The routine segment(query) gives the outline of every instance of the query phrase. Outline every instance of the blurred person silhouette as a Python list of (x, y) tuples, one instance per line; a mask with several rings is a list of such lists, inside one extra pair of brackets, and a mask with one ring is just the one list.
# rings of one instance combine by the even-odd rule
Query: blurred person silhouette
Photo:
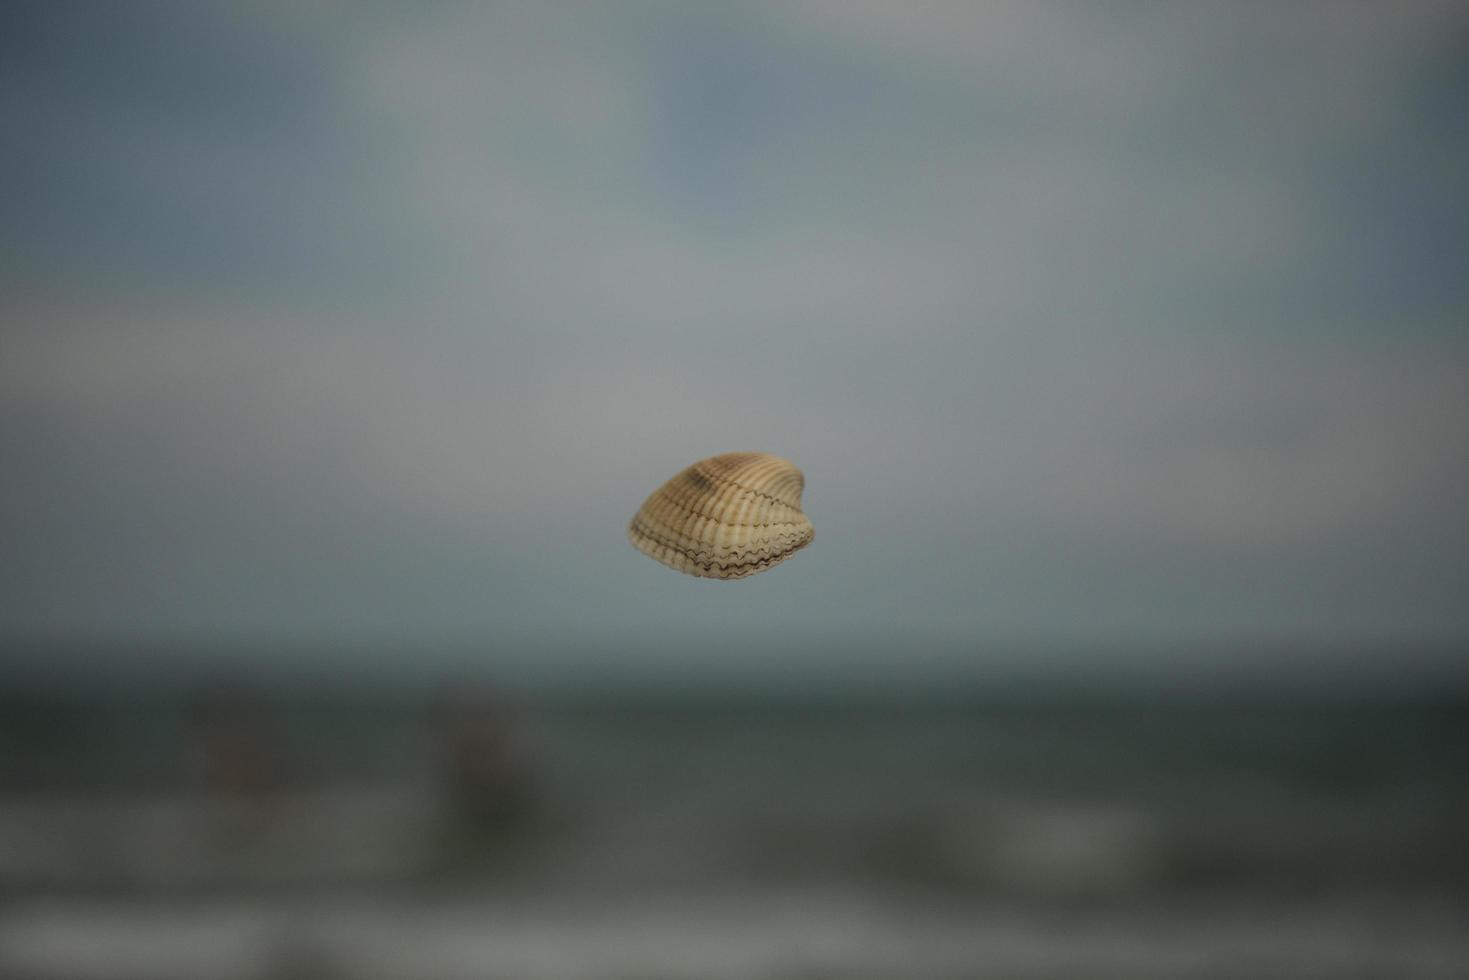
[(472, 848), (488, 845), (522, 826), (530, 814), (530, 777), (517, 713), (501, 695), (483, 685), (451, 685), (434, 704), (432, 720), (439, 756), (439, 773), (449, 827), (460, 845)]
[(285, 783), (283, 762), (274, 742), (263, 699), (247, 685), (222, 682), (196, 694), (190, 721), (190, 766), (193, 786), (202, 796), (209, 813), (218, 820), (222, 830), (232, 837), (258, 834), (270, 820)]

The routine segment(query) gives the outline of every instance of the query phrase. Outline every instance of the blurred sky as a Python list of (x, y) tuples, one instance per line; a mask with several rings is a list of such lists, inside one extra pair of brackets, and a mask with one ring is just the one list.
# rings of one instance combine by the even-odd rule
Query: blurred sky
[[(305, 5), (6, 4), (0, 28), (0, 541), (0, 632), (7, 636), (642, 643), (690, 655), (742, 637), (1008, 637), (1124, 644), (1139, 638), (1469, 639), (1469, 9), (1462, 4), (749, 4)], [(651, 489), (695, 458), (743, 448), (784, 454), (804, 469), (815, 545), (772, 573), (732, 584), (683, 578), (641, 556), (624, 541), (626, 522)]]

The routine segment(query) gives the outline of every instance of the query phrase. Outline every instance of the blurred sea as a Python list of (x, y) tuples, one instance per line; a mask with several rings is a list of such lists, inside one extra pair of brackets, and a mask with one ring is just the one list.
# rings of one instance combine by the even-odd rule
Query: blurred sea
[(1469, 729), (1456, 691), (1405, 699), (1205, 698), (1142, 692), (1061, 700), (1030, 696), (904, 701), (740, 697), (521, 699), (467, 683), (439, 691), (222, 688), (172, 695), (13, 689), (0, 700), (0, 976), (16, 980), (378, 978), (1469, 977)]

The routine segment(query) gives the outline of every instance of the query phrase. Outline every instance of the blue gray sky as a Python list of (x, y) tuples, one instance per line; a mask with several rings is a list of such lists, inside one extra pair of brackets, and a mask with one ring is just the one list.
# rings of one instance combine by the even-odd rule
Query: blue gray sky
[[(1469, 639), (1469, 11), (1461, 4), (834, 4), (425, 5), (7, 4), (0, 33), (0, 344), (0, 632), (10, 636), (455, 642), (700, 651), (737, 637), (1125, 643), (1265, 637), (1325, 641)], [(773, 572), (733, 584), (683, 578), (635, 553), (624, 527), (647, 492), (695, 458), (742, 448), (779, 453), (804, 468), (815, 545)]]

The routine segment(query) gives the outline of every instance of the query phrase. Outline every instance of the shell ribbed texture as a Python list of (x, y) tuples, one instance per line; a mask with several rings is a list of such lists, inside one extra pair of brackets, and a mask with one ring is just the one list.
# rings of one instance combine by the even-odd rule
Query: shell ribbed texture
[(743, 452), (718, 455), (690, 465), (649, 496), (627, 529), (630, 541), (639, 551), (676, 570), (702, 578), (731, 579), (746, 577), (772, 567), (812, 541), (815, 530), (800, 508), (805, 476), (790, 461), (770, 454)]

